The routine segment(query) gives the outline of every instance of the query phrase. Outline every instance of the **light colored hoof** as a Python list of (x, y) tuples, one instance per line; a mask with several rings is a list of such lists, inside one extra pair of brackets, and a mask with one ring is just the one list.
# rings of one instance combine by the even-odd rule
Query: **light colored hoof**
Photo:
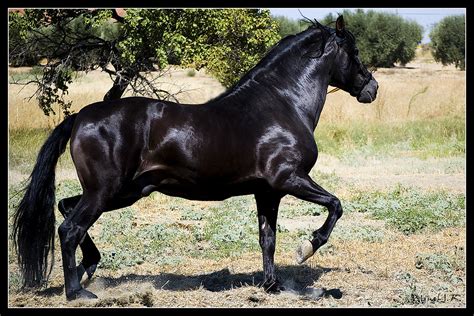
[(306, 240), (302, 242), (302, 243), (299, 247), (296, 252), (296, 260), (298, 264), (302, 264), (304, 262), (314, 254), (313, 249), (312, 243), (308, 240)]

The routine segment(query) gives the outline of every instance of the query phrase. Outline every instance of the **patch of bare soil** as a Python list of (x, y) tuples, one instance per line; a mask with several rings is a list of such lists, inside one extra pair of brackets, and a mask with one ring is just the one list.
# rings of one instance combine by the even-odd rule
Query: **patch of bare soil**
[[(446, 275), (419, 265), (418, 259), (420, 254), (443, 253), (462, 261), (465, 257), (465, 232), (457, 227), (432, 234), (419, 234), (408, 236), (396, 233), (387, 235), (382, 242), (369, 243), (358, 240), (333, 239), (329, 246), (320, 250), (304, 264), (298, 266), (294, 260), (294, 254), (277, 250), (276, 256), (277, 272), (287, 290), (279, 294), (268, 294), (258, 285), (262, 282), (261, 253), (249, 253), (238, 257), (219, 260), (189, 258), (184, 265), (157, 267), (148, 263), (115, 271), (98, 270), (92, 280), (82, 282), (86, 288), (98, 295), (99, 299), (66, 301), (63, 288), (62, 270), (58, 261), (48, 288), (37, 292), (11, 292), (8, 299), (10, 307), (290, 307), (379, 307), (402, 306), (435, 307), (464, 307), (466, 303), (464, 269), (459, 268)], [(453, 283), (451, 278), (456, 278), (457, 282)]]

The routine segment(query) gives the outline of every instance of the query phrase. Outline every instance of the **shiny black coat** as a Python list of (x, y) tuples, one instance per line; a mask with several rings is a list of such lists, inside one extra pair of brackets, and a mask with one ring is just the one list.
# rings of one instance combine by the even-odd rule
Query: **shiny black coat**
[[(318, 151), (313, 135), (325, 101), (328, 85), (339, 87), (364, 103), (373, 102), (379, 85), (358, 58), (353, 36), (344, 29), (342, 16), (336, 21), (336, 29), (331, 29), (316, 23), (305, 31), (284, 39), (231, 89), (207, 103), (198, 105), (180, 104), (139, 97), (94, 103), (83, 108), (80, 112), (69, 117), (56, 128), (41, 149), (27, 191), (15, 215), (14, 232), (20, 266), (26, 285), (38, 285), (47, 272), (49, 248), (44, 248), (45, 243), (54, 248), (54, 167), (69, 138), (71, 153), (84, 194), (61, 200), (58, 206), (65, 219), (58, 229), (62, 252), (66, 294), (68, 299), (97, 297), (81, 287), (80, 280), (85, 272), (91, 278), (100, 259), (100, 252), (86, 231), (105, 212), (128, 206), (154, 191), (194, 200), (222, 200), (236, 195), (253, 194), (257, 204), (259, 228), (259, 241), (262, 248), (264, 275), (263, 285), (268, 292), (282, 290), (275, 273), (274, 262), (278, 208), (281, 198), (287, 194), (325, 206), (328, 210), (328, 216), (323, 226), (313, 232), (313, 239), (302, 244), (296, 255), (297, 262), (302, 263), (327, 241), (336, 222), (343, 212), (339, 199), (322, 188), (308, 176), (309, 172), (316, 162)], [(83, 254), (83, 260), (77, 267), (74, 252), (79, 244)]]

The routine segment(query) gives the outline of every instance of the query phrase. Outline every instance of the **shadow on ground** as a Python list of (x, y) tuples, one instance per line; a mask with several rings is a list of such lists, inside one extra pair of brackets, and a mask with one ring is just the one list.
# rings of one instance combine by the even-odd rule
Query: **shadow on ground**
[[(97, 280), (101, 282), (107, 288), (117, 287), (123, 284), (132, 283), (151, 283), (155, 289), (159, 290), (186, 291), (194, 290), (202, 288), (212, 292), (226, 291), (244, 286), (254, 286), (258, 287), (262, 286), (263, 280), (263, 272), (259, 271), (251, 273), (232, 273), (227, 268), (208, 274), (194, 275), (196, 276), (170, 273), (164, 273), (157, 275), (145, 275), (129, 274), (115, 278), (107, 277), (94, 277), (90, 280), (85, 281), (82, 285), (86, 288)], [(328, 297), (341, 298), (342, 294), (339, 289), (317, 289), (311, 287), (323, 274), (337, 269), (321, 267), (297, 266), (281, 266), (276, 268), (278, 276), (286, 291), (299, 295), (318, 297)], [(58, 287), (53, 287), (37, 292), (37, 295), (45, 296), (58, 295), (62, 295), (64, 290), (63, 286)]]

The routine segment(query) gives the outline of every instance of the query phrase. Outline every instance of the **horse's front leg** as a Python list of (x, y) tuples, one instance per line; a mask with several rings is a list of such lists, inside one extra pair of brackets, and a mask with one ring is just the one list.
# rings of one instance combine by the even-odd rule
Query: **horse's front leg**
[(259, 243), (262, 250), (263, 259), (264, 281), (263, 286), (266, 292), (278, 292), (283, 289), (276, 276), (274, 262), (274, 257), (276, 242), (276, 228), (278, 209), (281, 198), (281, 196), (273, 193), (259, 193), (255, 195), (257, 207), (259, 231)]
[(315, 253), (317, 249), (326, 243), (338, 219), (342, 216), (343, 210), (339, 199), (325, 190), (317, 184), (306, 174), (301, 174), (293, 173), (282, 185), (282, 190), (298, 198), (325, 206), (328, 210), (328, 216), (323, 225), (312, 233), (314, 239), (304, 241), (297, 250), (296, 255), (296, 259), (299, 264), (303, 263)]

